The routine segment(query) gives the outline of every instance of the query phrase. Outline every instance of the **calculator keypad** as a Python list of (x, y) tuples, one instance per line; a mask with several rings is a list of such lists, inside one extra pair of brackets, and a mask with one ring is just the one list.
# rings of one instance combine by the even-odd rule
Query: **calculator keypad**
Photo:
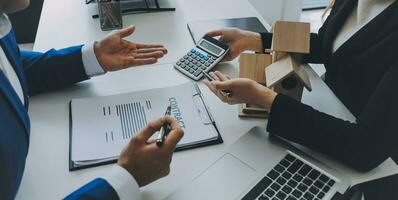
[(194, 49), (191, 50), (191, 51), (187, 53), (184, 57), (179, 60), (176, 64), (179, 68), (184, 70), (188, 72), (190, 74), (195, 77), (199, 77), (202, 73), (202, 71), (206, 71), (216, 60), (217, 58), (213, 56), (209, 55), (204, 55), (200, 52)]

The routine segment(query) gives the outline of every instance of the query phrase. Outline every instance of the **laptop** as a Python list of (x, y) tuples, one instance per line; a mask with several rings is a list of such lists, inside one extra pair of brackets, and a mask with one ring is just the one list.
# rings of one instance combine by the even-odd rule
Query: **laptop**
[(264, 128), (255, 127), (233, 144), (210, 166), (198, 176), (191, 181), (175, 191), (165, 199), (176, 200), (201, 200), (205, 199), (230, 200), (240, 199), (245, 200), (300, 200), (311, 199), (318, 200), (341, 199), (343, 195), (350, 187), (350, 180), (327, 166), (284, 143), (272, 136), (269, 137)]

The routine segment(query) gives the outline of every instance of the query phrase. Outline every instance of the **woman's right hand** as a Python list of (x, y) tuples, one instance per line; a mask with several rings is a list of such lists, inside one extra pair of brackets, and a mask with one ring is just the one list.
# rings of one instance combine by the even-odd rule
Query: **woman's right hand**
[[(226, 103), (231, 104), (238, 104), (245, 103), (254, 104), (263, 108), (270, 110), (274, 100), (277, 94), (273, 91), (264, 86), (259, 84), (253, 80), (244, 78), (231, 79), (231, 78), (217, 71), (209, 74), (216, 80), (210, 82), (206, 80), (204, 82), (211, 91), (220, 98), (220, 100)], [(229, 90), (232, 94), (229, 96), (222, 93), (223, 90)]]
[(207, 35), (211, 37), (216, 37), (220, 36), (220, 41), (225, 43), (229, 45), (230, 49), (229, 53), (228, 53), (224, 59), (225, 61), (229, 61), (232, 60), (238, 56), (243, 52), (247, 50), (255, 51), (258, 52), (262, 52), (263, 50), (262, 48), (261, 35), (258, 33), (247, 31), (242, 30), (235, 28), (225, 28), (227, 29), (223, 29), (212, 31), (206, 34)]

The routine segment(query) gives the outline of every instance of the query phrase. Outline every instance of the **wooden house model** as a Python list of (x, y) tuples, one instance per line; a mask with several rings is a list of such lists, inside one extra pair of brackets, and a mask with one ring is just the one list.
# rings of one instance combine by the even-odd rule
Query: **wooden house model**
[[(310, 24), (306, 23), (298, 22), (276, 21), (271, 30), (273, 34), (271, 49), (264, 51), (269, 53), (262, 54), (242, 54), (240, 58), (240, 71), (239, 76), (243, 78), (249, 78), (272, 89), (276, 92), (289, 96), (297, 100), (301, 101), (304, 86), (310, 92), (312, 89), (309, 77), (306, 71), (301, 67), (303, 55), (310, 53)], [(245, 104), (240, 106), (239, 117), (253, 117), (268, 118), (268, 111), (253, 105), (249, 105)]]

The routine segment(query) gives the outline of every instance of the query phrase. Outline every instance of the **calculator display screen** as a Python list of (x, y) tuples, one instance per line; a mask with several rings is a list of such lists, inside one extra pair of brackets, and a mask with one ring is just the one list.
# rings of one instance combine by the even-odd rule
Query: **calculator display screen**
[(202, 41), (199, 45), (203, 48), (211, 52), (216, 55), (219, 55), (222, 51), (222, 49), (221, 49), (209, 42), (205, 40), (202, 40)]

